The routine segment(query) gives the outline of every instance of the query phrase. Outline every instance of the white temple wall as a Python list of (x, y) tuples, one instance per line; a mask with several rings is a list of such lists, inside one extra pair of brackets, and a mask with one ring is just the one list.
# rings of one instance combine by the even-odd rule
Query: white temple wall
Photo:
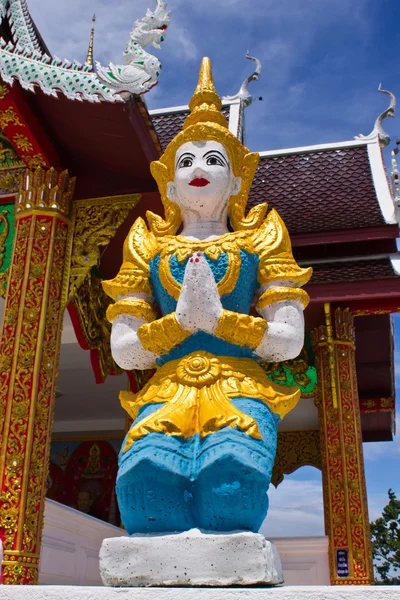
[[(98, 555), (103, 538), (127, 535), (124, 530), (105, 523), (76, 510), (47, 499), (46, 502), (39, 579), (39, 584), (92, 586), (101, 584)], [(286, 585), (329, 585), (328, 548), (328, 537), (299, 538), (274, 538), (281, 558)]]

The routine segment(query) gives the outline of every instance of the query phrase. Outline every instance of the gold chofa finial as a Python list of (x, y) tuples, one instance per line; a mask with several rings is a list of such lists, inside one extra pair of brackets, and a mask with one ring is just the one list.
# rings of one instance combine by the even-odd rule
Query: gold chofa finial
[(196, 124), (208, 122), (215, 123), (223, 127), (228, 127), (227, 121), (220, 111), (222, 106), (221, 100), (216, 92), (213, 80), (211, 65), (211, 61), (208, 57), (204, 57), (201, 63), (197, 87), (189, 104), (190, 114), (186, 119), (184, 125), (184, 129)]
[(94, 63), (93, 47), (94, 41), (94, 27), (96, 19), (95, 15), (93, 15), (92, 20), (92, 26), (90, 36), (88, 51), (85, 63), (87, 65), (93, 67)]

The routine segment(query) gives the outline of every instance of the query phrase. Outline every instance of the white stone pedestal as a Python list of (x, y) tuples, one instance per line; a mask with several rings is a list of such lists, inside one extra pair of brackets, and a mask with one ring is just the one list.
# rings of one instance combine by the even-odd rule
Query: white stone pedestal
[(164, 535), (141, 535), (126, 537), (105, 539), (100, 550), (100, 572), (104, 585), (121, 587), (158, 586), (220, 586), (277, 585), (283, 583), (283, 578), (280, 560), (275, 545), (259, 534), (244, 532), (224, 534), (220, 533), (210, 534), (194, 529), (185, 533)]

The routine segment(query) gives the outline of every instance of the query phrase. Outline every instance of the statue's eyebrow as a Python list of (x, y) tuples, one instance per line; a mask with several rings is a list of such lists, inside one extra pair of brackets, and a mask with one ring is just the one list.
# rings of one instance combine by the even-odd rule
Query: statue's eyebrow
[(180, 162), (182, 158), (187, 156), (193, 158), (195, 158), (195, 155), (189, 152), (184, 152), (182, 155), (178, 156), (177, 160), (176, 158), (176, 165)]
[(222, 159), (226, 166), (230, 166), (229, 165), (224, 155), (219, 151), (215, 149), (216, 150), (210, 150), (206, 152), (203, 156), (203, 158), (205, 158), (210, 154), (217, 154)]

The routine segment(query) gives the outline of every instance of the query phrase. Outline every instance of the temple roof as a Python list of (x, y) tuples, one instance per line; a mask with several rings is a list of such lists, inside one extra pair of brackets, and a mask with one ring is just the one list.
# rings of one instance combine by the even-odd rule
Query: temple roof
[(385, 224), (373, 179), (367, 144), (304, 150), (300, 148), (296, 151), (284, 153), (261, 153), (261, 157), (249, 198), (249, 207), (267, 200), (270, 207), (278, 210), (291, 234), (380, 226)]

